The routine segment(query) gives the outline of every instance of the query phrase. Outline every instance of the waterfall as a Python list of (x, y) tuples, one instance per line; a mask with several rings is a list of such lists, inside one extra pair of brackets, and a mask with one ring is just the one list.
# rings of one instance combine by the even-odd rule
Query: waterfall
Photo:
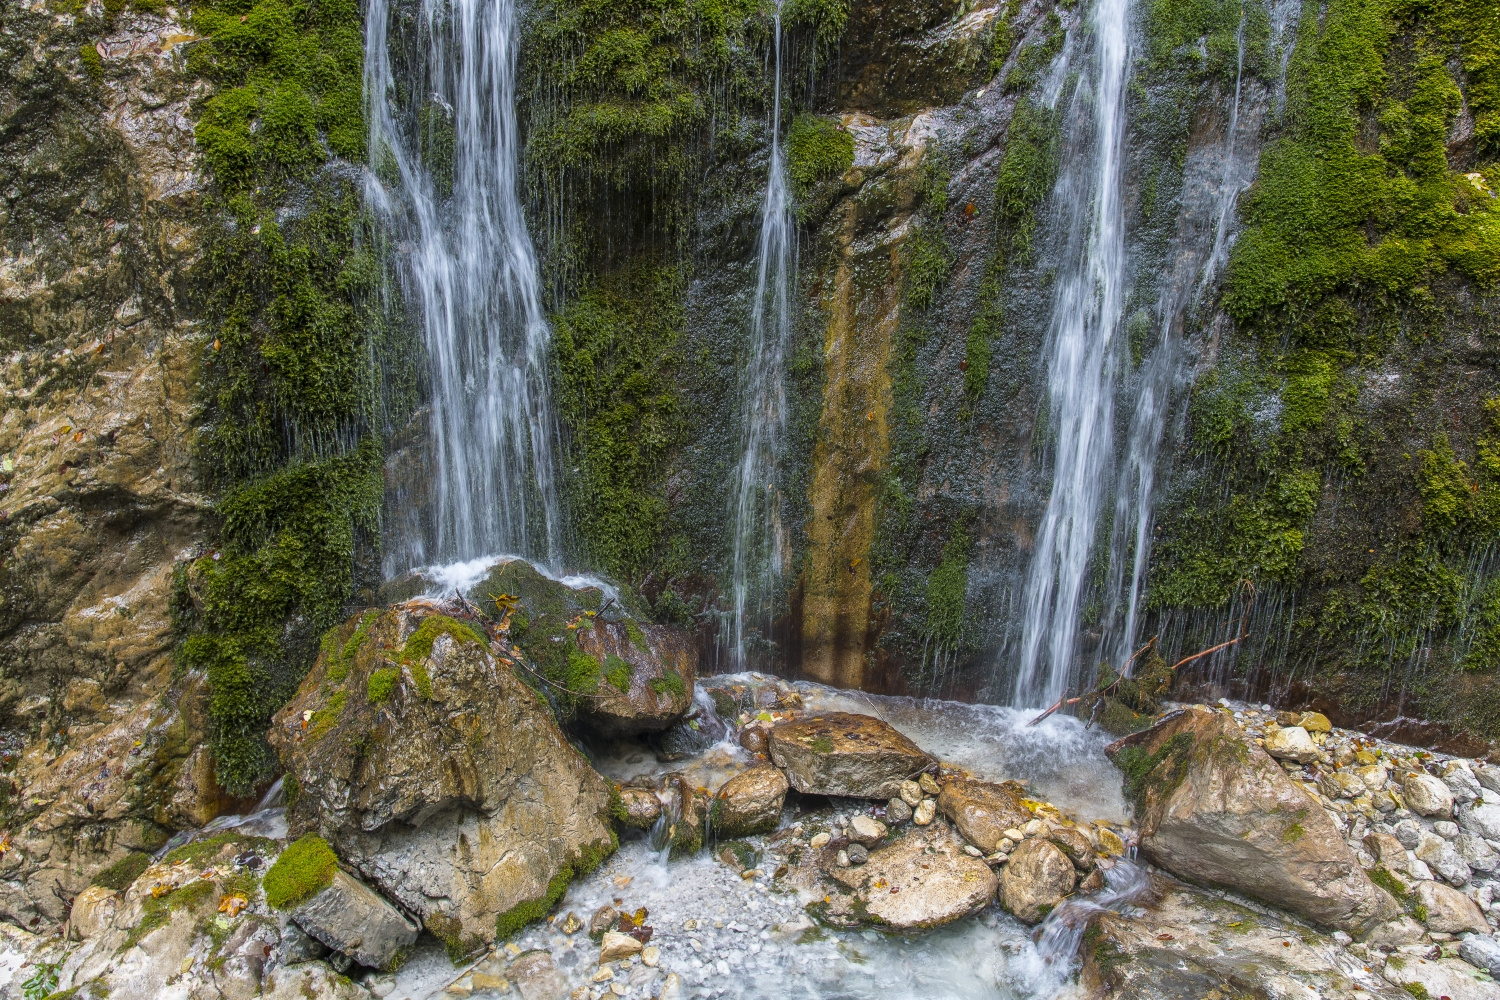
[(1125, 91), (1129, 63), (1128, 0), (1097, 0), (1092, 12), (1092, 68), (1074, 92), (1074, 115), (1052, 201), (1062, 214), (1066, 235), (1048, 337), (1049, 409), (1054, 456), (1052, 491), (1036, 538), (1026, 583), (1021, 662), (1013, 699), (1018, 706), (1050, 704), (1064, 695), (1071, 673), (1079, 607), (1100, 508), (1106, 492), (1112, 463), (1113, 397), (1123, 305), (1125, 253), (1121, 174), (1125, 125)]
[(368, 195), (397, 235), (407, 299), (420, 323), (430, 370), (430, 439), (434, 465), (431, 539), (416, 545), (413, 562), (452, 562), (501, 553), (519, 554), (555, 567), (560, 560), (560, 528), (554, 469), (555, 422), (545, 376), (551, 334), (542, 311), (537, 264), (519, 196), (520, 140), (515, 105), (518, 26), (516, 0), (423, 0), (399, 83), (392, 66), (389, 0), (370, 0), (366, 18), (365, 87), (370, 126)]
[(775, 16), (775, 77), (770, 125), (771, 141), (767, 181), (762, 208), (755, 295), (752, 310), (748, 359), (742, 370), (742, 408), (743, 447), (732, 494), (733, 545), (731, 586), (734, 604), (731, 638), (736, 664), (744, 664), (747, 619), (753, 612), (758, 618), (764, 612), (771, 587), (781, 570), (779, 502), (776, 490), (776, 471), (786, 414), (784, 359), (790, 328), (789, 285), (794, 249), (794, 224), (780, 139), (781, 59), (781, 6), (778, 0)]

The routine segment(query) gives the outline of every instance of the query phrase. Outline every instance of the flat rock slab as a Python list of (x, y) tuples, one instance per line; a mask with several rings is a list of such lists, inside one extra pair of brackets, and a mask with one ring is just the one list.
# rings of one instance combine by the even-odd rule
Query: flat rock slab
[(1157, 865), (1187, 879), (1233, 889), (1324, 924), (1357, 935), (1399, 914), (1394, 898), (1373, 884), (1319, 803), (1291, 781), (1282, 769), (1225, 713), (1195, 708), (1171, 713), (1151, 728), (1106, 747), (1106, 754), (1122, 769), (1138, 820), (1142, 853)]
[(878, 718), (850, 713), (832, 713), (779, 724), (769, 731), (769, 750), (773, 761), (784, 770), (792, 787), (800, 793), (887, 800), (900, 794), (901, 783), (931, 765), (934, 761), (908, 738)]
[(292, 912), (292, 920), (306, 932), (331, 949), (346, 954), (362, 965), (382, 969), (389, 969), (402, 951), (415, 943), (421, 928), (369, 887), (341, 870), (336, 870), (328, 887)]
[(916, 831), (871, 853), (863, 866), (830, 869), (829, 875), (857, 901), (854, 911), (868, 922), (899, 931), (917, 931), (938, 927), (977, 912), (996, 897), (997, 879), (987, 864), (964, 853), (960, 844), (946, 830)]
[(937, 802), (939, 809), (952, 821), (967, 841), (987, 853), (994, 853), (1007, 828), (1019, 828), (1032, 819), (1032, 814), (1023, 803), (1018, 786), (998, 784), (963, 778), (950, 778), (943, 783)]
[(1420, 986), (1432, 1000), (1445, 996), (1449, 1000), (1500, 1000), (1500, 985), (1486, 979), (1481, 979), (1479, 970), (1458, 959), (1428, 959), (1396, 954), (1387, 959), (1383, 974), (1388, 981), (1400, 987), (1411, 996), (1423, 996), (1421, 992), (1409, 989), (1408, 986)]

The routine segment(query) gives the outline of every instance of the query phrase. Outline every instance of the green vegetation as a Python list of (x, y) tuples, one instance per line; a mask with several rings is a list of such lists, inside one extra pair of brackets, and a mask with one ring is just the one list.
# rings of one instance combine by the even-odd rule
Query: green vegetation
[(940, 238), (924, 227), (911, 238), (905, 247), (905, 289), (907, 301), (916, 309), (927, 309), (932, 303), (937, 289), (946, 278), (950, 268), (947, 251)]
[(561, 897), (573, 879), (585, 877), (599, 866), (615, 849), (615, 843), (585, 844), (578, 857), (563, 863), (550, 881), (544, 895), (536, 899), (521, 902), (497, 918), (496, 933), (497, 940), (508, 939), (527, 925), (546, 916)]
[(669, 695), (680, 698), (687, 695), (686, 683), (679, 673), (671, 668), (667, 668), (662, 675), (652, 678), (648, 683), (649, 688), (658, 695)]
[(804, 113), (793, 119), (787, 130), (786, 141), (787, 170), (797, 192), (798, 199), (802, 200), (811, 187), (821, 181), (842, 175), (854, 164), (854, 137), (834, 121)]
[(939, 649), (952, 650), (958, 649), (961, 643), (968, 578), (968, 565), (972, 542), (964, 527), (957, 527), (943, 550), (941, 562), (928, 578), (926, 634)]
[(96, 875), (90, 884), (116, 891), (121, 891), (129, 887), (152, 863), (151, 855), (136, 851), (131, 851)]
[[(1023, 47), (1017, 54), (1015, 64), (1002, 84), (1007, 92), (1025, 92), (1035, 84), (1042, 73), (1060, 52), (1066, 36), (1060, 17), (1055, 10), (1049, 11), (1045, 23), (1045, 35), (1039, 40)], [(1001, 55), (998, 60), (1002, 65), (1005, 59)]]
[(555, 318), (553, 336), (558, 368), (557, 401), (561, 418), (572, 430), (565, 467), (578, 470), (564, 476), (563, 483), (580, 535), (594, 563), (619, 580), (636, 580), (663, 544), (667, 507), (662, 488), (663, 462), (687, 437), (681, 410), (681, 392), (674, 379), (683, 324), (681, 273), (674, 267), (638, 268), (615, 274), (579, 296)]
[(1126, 797), (1139, 808), (1149, 801), (1159, 801), (1171, 793), (1183, 779), (1194, 745), (1194, 735), (1190, 732), (1180, 732), (1166, 740), (1154, 753), (1148, 753), (1143, 747), (1133, 745), (1122, 748), (1112, 761), (1124, 775)]
[(1267, 5), (1259, 3), (1243, 3), (1238, 0), (1153, 0), (1145, 6), (1148, 61), (1151, 72), (1161, 74), (1174, 71), (1193, 77), (1217, 78), (1231, 88), (1240, 68), (1240, 34), (1243, 29), (1245, 74), (1259, 74), (1266, 68), (1270, 26)]
[(1415, 998), (1415, 1000), (1431, 1000), (1429, 991), (1419, 982), (1402, 983), (1400, 988)]
[(267, 904), (276, 910), (288, 910), (296, 908), (319, 893), (331, 883), (338, 866), (338, 858), (324, 839), (312, 834), (306, 834), (284, 850), (264, 876), (263, 885)]
[(194, 911), (212, 906), (215, 895), (213, 882), (199, 880), (159, 896), (145, 895), (141, 901), (143, 915), (139, 922), (129, 929), (121, 951), (128, 950), (143, 940), (155, 930), (166, 925), (178, 910)]
[(367, 683), (367, 698), (372, 703), (381, 703), (387, 701), (394, 692), (400, 677), (400, 671), (391, 667), (383, 667), (372, 672)]
[(79, 47), (80, 61), (87, 74), (96, 81), (102, 80), (104, 73), (103, 61), (94, 43), (87, 43)]
[[(473, 625), (442, 615), (432, 615), (423, 619), (417, 629), (408, 637), (401, 650), (402, 663), (417, 664), (430, 658), (436, 640), (445, 634), (456, 643), (474, 643), (487, 650), (490, 642)], [(423, 696), (430, 697), (430, 691)]]
[(612, 653), (606, 656), (603, 672), (603, 677), (614, 687), (623, 693), (628, 692), (633, 671), (633, 667), (626, 661)]

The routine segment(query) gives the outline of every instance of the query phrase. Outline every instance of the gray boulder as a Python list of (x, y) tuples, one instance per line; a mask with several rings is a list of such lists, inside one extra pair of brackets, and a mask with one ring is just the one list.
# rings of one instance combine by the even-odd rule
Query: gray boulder
[(1426, 911), (1425, 923), (1430, 930), (1444, 933), (1487, 932), (1488, 926), (1477, 904), (1467, 896), (1457, 890), (1437, 882), (1424, 880), (1417, 882), (1413, 888), (1413, 894)]
[(1487, 934), (1471, 934), (1464, 937), (1459, 948), (1460, 958), (1494, 977), (1500, 977), (1500, 943)]
[(1421, 772), (1408, 773), (1402, 783), (1403, 796), (1411, 810), (1423, 816), (1452, 817), (1454, 804), (1454, 794), (1445, 782), (1429, 774)]
[(1461, 831), (1486, 840), (1500, 840), (1500, 804), (1477, 802), (1459, 809), (1458, 821)]
[(946, 924), (976, 912), (995, 899), (997, 878), (984, 862), (965, 854), (949, 832), (934, 827), (924, 831), (915, 830), (891, 844), (870, 852), (863, 866), (830, 869), (829, 876), (860, 903), (855, 910), (864, 921), (898, 931), (924, 930)]
[(348, 955), (361, 965), (388, 970), (395, 964), (403, 951), (415, 943), (421, 928), (374, 891), (342, 870), (336, 870), (328, 886), (293, 911), (291, 919), (308, 934), (332, 950)]
[(742, 836), (774, 830), (779, 821), (789, 782), (779, 769), (767, 763), (760, 763), (730, 778), (715, 795), (710, 814), (711, 826), (716, 833), (728, 837)]

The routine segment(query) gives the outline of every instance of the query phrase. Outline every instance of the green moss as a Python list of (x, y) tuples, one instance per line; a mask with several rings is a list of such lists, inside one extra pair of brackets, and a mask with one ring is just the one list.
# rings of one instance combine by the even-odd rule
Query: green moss
[(341, 690), (333, 693), (322, 707), (314, 711), (308, 722), (306, 736), (309, 741), (316, 741), (327, 735), (339, 721), (348, 700), (347, 692)]
[(1067, 34), (1056, 11), (1049, 11), (1044, 25), (1045, 33), (1041, 39), (1023, 47), (1017, 54), (1015, 64), (1004, 80), (1003, 87), (1008, 92), (1022, 92), (1030, 89), (1061, 50)]
[(141, 902), (143, 916), (138, 923), (129, 929), (120, 951), (131, 949), (155, 930), (166, 925), (174, 913), (181, 910), (196, 910), (211, 905), (215, 896), (214, 884), (207, 881), (197, 881), (159, 896), (146, 895)]
[(831, 740), (825, 736), (818, 736), (808, 742), (808, 745), (813, 752), (820, 754), (828, 754), (833, 752), (834, 746)]
[[(415, 631), (408, 637), (401, 650), (401, 661), (408, 664), (420, 664), (431, 656), (434, 644), (439, 637), (446, 635), (456, 643), (475, 643), (487, 651), (489, 647), (488, 641), (473, 625), (442, 615), (431, 615), (424, 619)], [(430, 686), (428, 691), (424, 692), (424, 697), (431, 697)]]
[(630, 664), (612, 653), (607, 655), (603, 672), (604, 679), (621, 692), (628, 692), (633, 669)]
[(940, 564), (929, 577), (927, 588), (927, 636), (938, 648), (952, 650), (960, 647), (965, 619), (965, 602), (968, 584), (968, 566), (972, 543), (967, 531), (959, 526), (944, 547)]
[(116, 891), (121, 891), (129, 887), (152, 862), (151, 855), (141, 852), (132, 851), (96, 875), (90, 884)]
[(1239, 40), (1243, 30), (1244, 71), (1248, 74), (1262, 73), (1266, 65), (1270, 26), (1267, 7), (1257, 4), (1242, 4), (1234, 0), (1153, 0), (1145, 6), (1148, 64), (1153, 74), (1182, 73), (1191, 78), (1216, 78), (1231, 87), (1241, 70), (1241, 48)]
[(331, 883), (338, 866), (338, 858), (324, 839), (308, 833), (286, 848), (264, 876), (263, 885), (267, 904), (276, 910), (288, 910), (296, 908), (319, 893)]
[(94, 80), (102, 80), (104, 73), (103, 61), (94, 43), (86, 43), (79, 48), (80, 61), (86, 73)]
[(1421, 983), (1415, 982), (1402, 983), (1400, 988), (1409, 994), (1417, 1000), (1431, 1000), (1430, 993)]
[(383, 667), (372, 672), (367, 683), (367, 698), (372, 703), (380, 703), (388, 700), (394, 692), (400, 677), (400, 671), (391, 667)]
[(681, 675), (671, 668), (667, 668), (660, 676), (652, 678), (648, 683), (649, 688), (658, 695), (669, 695), (680, 698), (686, 696), (687, 690), (685, 682)]
[(788, 127), (786, 136), (787, 172), (801, 198), (814, 185), (824, 180), (840, 176), (852, 167), (854, 160), (854, 137), (836, 122), (817, 116), (805, 114), (795, 117)]
[(650, 652), (645, 636), (638, 623), (633, 618), (625, 618), (624, 627), (628, 638), (634, 648), (641, 652), (646, 653)]
[(950, 268), (947, 251), (940, 239), (924, 228), (912, 237), (905, 248), (905, 288), (907, 301), (917, 309), (926, 309), (932, 304), (936, 290), (946, 278)]
[(193, 842), (168, 852), (162, 859), (162, 863), (170, 865), (181, 862), (194, 867), (201, 867), (227, 854), (236, 854), (250, 851), (261, 854), (274, 854), (279, 847), (274, 840), (230, 832)]
[(1152, 754), (1139, 746), (1126, 746), (1116, 755), (1113, 762), (1125, 777), (1125, 791), (1128, 799), (1139, 808), (1149, 800), (1159, 801), (1171, 793), (1183, 779), (1194, 745), (1194, 735), (1190, 732), (1181, 732), (1168, 739)]
[(640, 267), (616, 274), (580, 295), (555, 319), (553, 338), (559, 373), (557, 395), (560, 417), (571, 433), (563, 485), (584, 544), (594, 564), (621, 580), (635, 580), (663, 545), (668, 507), (663, 495), (664, 459), (687, 438), (680, 390), (674, 377), (683, 322), (681, 273), (674, 267)]
[(567, 654), (567, 670), (564, 683), (572, 691), (581, 694), (592, 694), (596, 692), (602, 676), (601, 666), (596, 658), (573, 647)]
[(1305, 836), (1306, 831), (1300, 822), (1294, 822), (1285, 828), (1281, 836), (1281, 840), (1285, 843), (1290, 844), (1297, 842)]
[(1059, 167), (1061, 127), (1060, 113), (1023, 97), (1017, 101), (1007, 134), (1005, 150), (997, 173), (994, 195), (999, 261), (1002, 267), (1011, 262), (1025, 264), (1031, 262), (1039, 209), (1054, 187)]
[(500, 940), (508, 939), (529, 924), (546, 916), (561, 897), (573, 879), (585, 877), (616, 849), (614, 843), (601, 843), (585, 844), (578, 856), (564, 863), (550, 881), (544, 895), (535, 899), (521, 902), (499, 916), (496, 925), (496, 937)]

